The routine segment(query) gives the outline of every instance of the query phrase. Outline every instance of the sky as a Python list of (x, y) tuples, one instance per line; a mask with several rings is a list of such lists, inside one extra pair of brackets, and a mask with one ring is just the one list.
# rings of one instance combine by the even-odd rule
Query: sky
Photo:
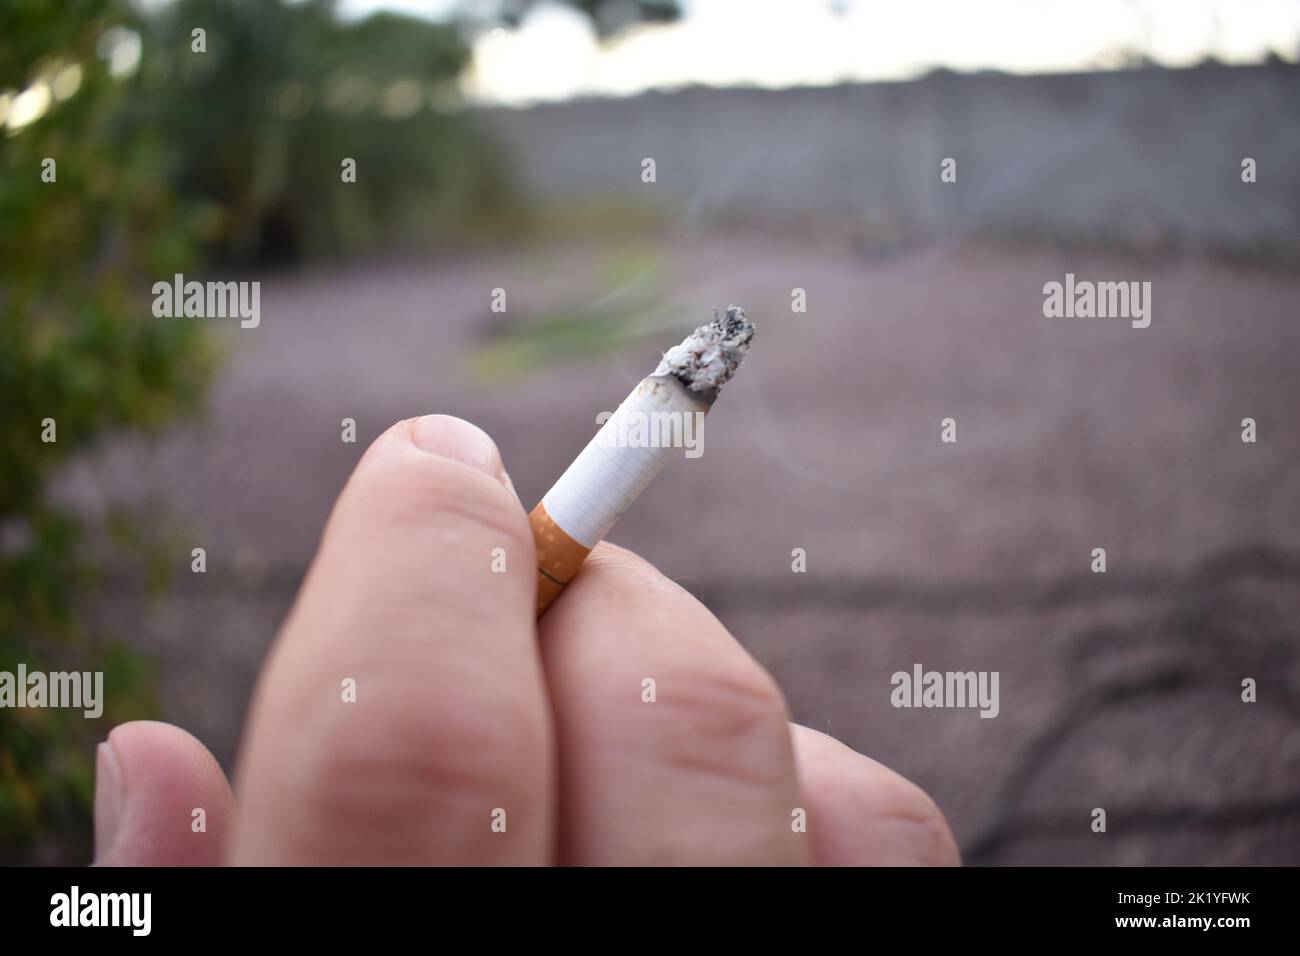
[[(637, 27), (602, 45), (583, 16), (558, 4), (542, 3), (517, 30), (487, 29), (474, 39), (472, 65), (462, 82), (467, 97), (474, 102), (516, 105), (588, 95), (623, 95), (695, 84), (779, 87), (912, 78), (940, 65), (955, 70), (995, 69), (1014, 73), (1059, 72), (1111, 68), (1121, 64), (1125, 51), (1138, 50), (1165, 66), (1189, 65), (1211, 55), (1227, 62), (1257, 62), (1272, 51), (1294, 61), (1300, 51), (1300, 0), (685, 0), (685, 16), (675, 24)], [(341, 0), (343, 15), (360, 16), (381, 8), (434, 17), (449, 15), (456, 0)]]

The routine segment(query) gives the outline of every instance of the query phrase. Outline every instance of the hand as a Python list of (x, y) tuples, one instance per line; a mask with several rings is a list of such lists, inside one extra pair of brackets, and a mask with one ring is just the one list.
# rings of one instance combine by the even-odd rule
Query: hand
[[(902, 777), (820, 733), (788, 723), (785, 702), (772, 679), (700, 603), (633, 553), (603, 543), (539, 624), (534, 622), (534, 549), (528, 522), (490, 437), (462, 420), (433, 415), (392, 426), (366, 453), (337, 503), (308, 576), (263, 670), (246, 728), (239, 765), (239, 808), (219, 765), (196, 739), (171, 725), (143, 722), (118, 726), (99, 749), (95, 811), (97, 864), (953, 864), (958, 854), (944, 818), (925, 794)], [(495, 548), (505, 549), (506, 572), (492, 571)], [(196, 807), (206, 814), (206, 833), (190, 827)], [(644, 678), (655, 680), (656, 701), (643, 702)], [(806, 832), (795, 832), (796, 807), (806, 812)], [(348, 678), (355, 680), (355, 703), (343, 700)]]

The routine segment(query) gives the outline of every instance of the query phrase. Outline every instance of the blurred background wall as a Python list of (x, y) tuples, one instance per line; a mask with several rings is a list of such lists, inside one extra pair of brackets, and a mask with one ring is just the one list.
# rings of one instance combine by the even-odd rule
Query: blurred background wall
[[(877, 246), (953, 239), (954, 227), (1016, 238), (1297, 255), (1300, 232), (1300, 140), (1295, 123), (1284, 120), (1297, 90), (1297, 68), (1282, 61), (1270, 65), (1227, 69), (1220, 65), (1181, 69), (1024, 77), (938, 72), (915, 81), (790, 90), (692, 90), (620, 100), (592, 99), (518, 110), (485, 110), (486, 125), (515, 156), (519, 173), (536, 195), (574, 201), (600, 194), (631, 200), (645, 197), (639, 178), (626, 174), (642, 157), (653, 156), (664, 173), (656, 200), (671, 197), (696, 217), (749, 216), (837, 220), (848, 233)], [(1269, 171), (1270, 191), (1256, 190), (1223, 174), (1239, 167), (1244, 149)], [(934, 188), (937, 164), (944, 157), (958, 158), (959, 173), (971, 187), (945, 192)]]

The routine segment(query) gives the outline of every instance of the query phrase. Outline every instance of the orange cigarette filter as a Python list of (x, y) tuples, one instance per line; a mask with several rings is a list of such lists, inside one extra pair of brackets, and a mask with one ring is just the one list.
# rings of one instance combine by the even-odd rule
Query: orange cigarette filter
[(544, 501), (538, 503), (529, 516), (535, 543), (538, 572), (536, 606), (536, 613), (539, 618), (573, 578), (592, 549), (575, 540), (557, 524), (547, 511)]

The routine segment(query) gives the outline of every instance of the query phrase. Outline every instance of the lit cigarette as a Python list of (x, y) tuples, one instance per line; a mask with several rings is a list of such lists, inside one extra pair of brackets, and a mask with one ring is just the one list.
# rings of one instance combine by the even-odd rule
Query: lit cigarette
[(741, 309), (734, 306), (708, 324), (697, 329), (680, 344), (666, 352), (655, 371), (638, 384), (529, 515), (537, 552), (538, 578), (537, 613), (540, 617), (575, 575), (584, 560), (680, 446), (668, 441), (626, 441), (628, 434), (644, 434), (644, 422), (700, 421), (716, 400), (721, 387), (734, 376), (750, 346), (755, 329)]

